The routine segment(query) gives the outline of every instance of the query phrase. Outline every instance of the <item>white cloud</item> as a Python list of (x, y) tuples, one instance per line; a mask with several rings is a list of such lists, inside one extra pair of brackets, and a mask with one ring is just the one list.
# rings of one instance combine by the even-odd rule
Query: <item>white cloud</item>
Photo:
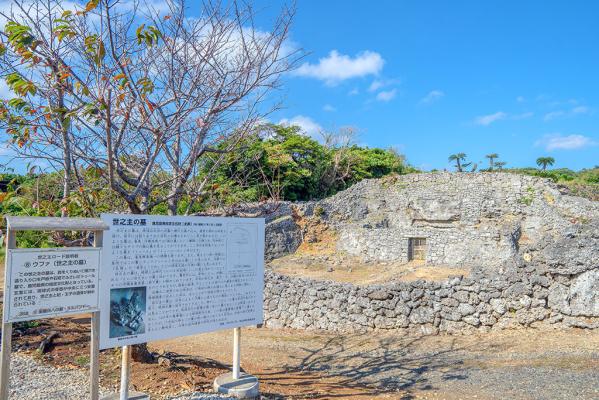
[(387, 102), (391, 100), (396, 97), (397, 91), (396, 89), (391, 89), (393, 90), (379, 92), (376, 96), (376, 100), (381, 101)]
[[(5, 0), (0, 0), (0, 12), (5, 15), (12, 16), (18, 21), (23, 21), (26, 13), (33, 14), (37, 13), (37, 8), (42, 14), (48, 7), (39, 0), (27, 0), (21, 1), (25, 14), (13, 1)], [(83, 9), (86, 2), (68, 1), (62, 1), (58, 2), (54, 1), (49, 3), (52, 14), (56, 17), (61, 15), (64, 10), (79, 11)], [(135, 5), (131, 4), (127, 7), (127, 3), (132, 3), (133, 0), (128, 0), (123, 4), (119, 4), (120, 8), (125, 7), (132, 9)], [(4, 30), (4, 26), (7, 20), (4, 16), (0, 15), (0, 29)], [(159, 7), (164, 7), (159, 3), (166, 3), (155, 0), (153, 0), (148, 3), (159, 5)], [(95, 15), (90, 15), (90, 19), (96, 20)], [(47, 32), (44, 26), (42, 31)]]
[(299, 126), (303, 133), (304, 133), (312, 137), (317, 137), (319, 133), (323, 131), (323, 127), (309, 117), (301, 115), (297, 115), (290, 119), (280, 119), (279, 124), (290, 126)]
[(390, 86), (395, 85), (400, 83), (401, 82), (397, 79), (376, 79), (369, 85), (368, 90), (370, 92), (375, 92), (380, 89)]
[(565, 115), (565, 112), (561, 111), (554, 111), (546, 114), (545, 113), (544, 120), (547, 121), (548, 121), (561, 117)]
[(383, 87), (384, 86), (384, 82), (380, 80), (374, 80), (370, 85), (368, 89), (369, 92), (373, 92)]
[(420, 104), (430, 104), (439, 100), (446, 95), (445, 94), (445, 93), (439, 90), (434, 90), (430, 92), (425, 96), (425, 97), (420, 100)]
[(581, 115), (590, 113), (591, 109), (586, 106), (577, 106), (567, 111), (563, 110), (553, 111), (545, 114), (544, 119), (545, 121), (549, 121), (555, 119), (564, 117), (572, 117), (576, 115)]
[(338, 110), (333, 106), (329, 104), (325, 104), (323, 107), (323, 110), (327, 112), (334, 112)]
[(529, 118), (533, 116), (535, 114), (532, 112), (524, 112), (524, 113), (512, 115), (511, 118), (511, 119), (516, 120), (521, 120)]
[(474, 122), (478, 125), (488, 126), (492, 123), (506, 118), (507, 114), (503, 112), (500, 111), (493, 114), (481, 116), (476, 117)]
[(522, 103), (526, 101), (524, 97), (522, 96), (518, 96), (516, 99), (516, 100), (518, 103)]
[(376, 75), (383, 69), (384, 61), (380, 54), (370, 51), (365, 51), (353, 57), (341, 54), (335, 50), (332, 50), (327, 57), (320, 58), (317, 64), (305, 63), (300, 66), (295, 72), (296, 75), (315, 78), (323, 81), (328, 85), (335, 85), (345, 80), (372, 75)]
[(356, 88), (353, 89), (349, 92), (348, 93), (349, 96), (353, 96), (359, 94), (359, 90)]
[(546, 135), (535, 143), (536, 146), (543, 146), (547, 151), (558, 150), (574, 150), (597, 145), (598, 143), (591, 138), (583, 135), (577, 134), (563, 135), (558, 133)]
[(585, 106), (580, 106), (573, 108), (571, 111), (572, 114), (586, 114), (591, 110), (587, 107)]

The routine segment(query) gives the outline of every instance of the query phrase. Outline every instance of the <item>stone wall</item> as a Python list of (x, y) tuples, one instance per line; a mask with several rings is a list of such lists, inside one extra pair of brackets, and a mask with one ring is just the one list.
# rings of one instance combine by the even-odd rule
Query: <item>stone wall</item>
[[(564, 213), (568, 207), (557, 187), (546, 180), (527, 176), (496, 173), (458, 174), (452, 173), (414, 174), (396, 177), (392, 179), (363, 181), (348, 190), (322, 202), (325, 218), (340, 233), (339, 249), (354, 255), (360, 255), (370, 259), (384, 261), (393, 260), (408, 261), (408, 238), (413, 237), (427, 238), (427, 264), (464, 265), (483, 265), (493, 268), (518, 257), (518, 247), (523, 236), (527, 240), (566, 228), (570, 225)], [(579, 199), (587, 209), (587, 213), (597, 214), (597, 204), (584, 199)]]
[(264, 308), (266, 326), (353, 332), (374, 329), (406, 329), (417, 333), (432, 334), (443, 332), (454, 334), (467, 332), (522, 327), (568, 327), (599, 328), (599, 270), (587, 271), (573, 276), (538, 270), (533, 267), (525, 267), (521, 270), (491, 278), (476, 274), (471, 277), (456, 276), (441, 282), (417, 281), (392, 283), (384, 285), (360, 286), (329, 281), (321, 281), (285, 276), (268, 271), (266, 275)]
[[(375, 261), (407, 261), (409, 237), (427, 238), (427, 269), (438, 265), (467, 267), (472, 271), (468, 278), (458, 276), (442, 282), (421, 281), (391, 283), (387, 285), (365, 287), (282, 276), (268, 271), (265, 292), (266, 325), (346, 331), (369, 329), (410, 329), (425, 332), (457, 332), (519, 326), (576, 326), (593, 328), (599, 325), (599, 203), (563, 194), (551, 181), (527, 176), (497, 173), (474, 173), (460, 174), (439, 173), (435, 174), (416, 174), (362, 182), (322, 202), (288, 205), (290, 221), (279, 215), (276, 220), (280, 229), (269, 223), (266, 236), (277, 239), (278, 256), (294, 251), (301, 242), (304, 233), (295, 220), (303, 218), (319, 219), (338, 233), (337, 247), (340, 251)], [(287, 237), (291, 238), (289, 246), (279, 244)]]

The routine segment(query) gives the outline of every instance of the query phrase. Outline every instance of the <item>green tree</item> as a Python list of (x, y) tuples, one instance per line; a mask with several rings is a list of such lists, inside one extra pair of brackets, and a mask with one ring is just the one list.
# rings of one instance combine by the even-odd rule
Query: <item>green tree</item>
[(544, 172), (548, 166), (553, 166), (555, 162), (555, 159), (551, 157), (539, 157), (538, 159), (537, 157), (536, 164), (540, 167), (541, 167)]
[(501, 171), (506, 164), (508, 163), (504, 161), (498, 161), (494, 163), (494, 166), (498, 168), (497, 169)]
[(282, 200), (309, 200), (315, 197), (318, 192), (321, 179), (330, 160), (330, 154), (325, 147), (310, 137), (300, 133), (300, 128), (295, 126), (264, 125), (237, 143), (231, 144), (225, 141), (220, 147), (235, 146), (233, 151), (228, 152), (224, 157), (224, 162), (216, 165), (216, 155), (210, 157), (208, 161), (201, 166), (201, 176), (213, 173), (213, 206), (246, 201), (254, 201), (267, 199)]
[(224, 162), (216, 166), (210, 161), (200, 165), (201, 174), (207, 174), (213, 170), (214, 182), (209, 198), (212, 206), (229, 205), (246, 201), (257, 201), (266, 199), (299, 201), (319, 199), (335, 193), (348, 187), (363, 179), (380, 177), (394, 173), (403, 173), (414, 170), (407, 166), (403, 156), (392, 150), (362, 147), (348, 143), (340, 145), (323, 144), (300, 132), (300, 128), (295, 126), (265, 125), (237, 143), (237, 150), (224, 155)]
[(469, 166), (472, 163), (467, 163), (465, 162), (466, 158), (467, 157), (465, 153), (461, 152), (459, 153), (453, 154), (449, 156), (448, 161), (451, 162), (455, 161), (455, 167), (458, 172), (463, 172), (463, 169)]
[(484, 156), (489, 159), (489, 171), (493, 171), (495, 164), (494, 165), (494, 160), (498, 158), (500, 156), (496, 153), (491, 153)]

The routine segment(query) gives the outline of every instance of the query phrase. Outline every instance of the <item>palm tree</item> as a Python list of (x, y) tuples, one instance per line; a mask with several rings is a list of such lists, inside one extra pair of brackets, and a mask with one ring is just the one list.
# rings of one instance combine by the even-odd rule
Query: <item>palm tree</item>
[(537, 157), (536, 164), (541, 167), (542, 167), (542, 170), (545, 171), (548, 165), (550, 166), (554, 165), (555, 161), (555, 159), (551, 157), (539, 157), (538, 159)]
[(499, 161), (495, 163), (494, 162), (494, 166), (498, 168), (497, 169), (501, 171), (503, 168), (503, 167), (508, 163), (503, 161)]
[(450, 162), (455, 161), (456, 165), (455, 166), (458, 172), (463, 172), (463, 168), (471, 164), (469, 163), (463, 163), (465, 164), (461, 163), (466, 160), (466, 154), (464, 153), (456, 153), (458, 154), (453, 154), (449, 156), (448, 161)]
[(494, 169), (495, 163), (494, 165), (494, 160), (498, 158), (500, 156), (496, 153), (491, 153), (484, 156), (489, 159), (489, 171), (491, 171)]

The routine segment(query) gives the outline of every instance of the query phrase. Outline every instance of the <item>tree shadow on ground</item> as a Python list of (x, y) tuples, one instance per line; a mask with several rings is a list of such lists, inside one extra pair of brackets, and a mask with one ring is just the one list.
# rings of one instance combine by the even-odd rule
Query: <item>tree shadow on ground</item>
[[(351, 396), (352, 391), (357, 395), (365, 396), (372, 395), (393, 394), (402, 399), (413, 399), (413, 392), (433, 392), (444, 382), (468, 379), (470, 367), (465, 366), (463, 352), (472, 347), (458, 345), (455, 339), (439, 348), (431, 348), (429, 344), (421, 346), (424, 337), (389, 335), (378, 337), (367, 333), (332, 337), (318, 347), (302, 347), (302, 355), (298, 357), (290, 357), (293, 361), (286, 364), (281, 371), (260, 375), (261, 381), (270, 381), (280, 386), (291, 385), (320, 385), (319, 393), (305, 393), (310, 398), (346, 398)], [(321, 384), (323, 375), (327, 378), (326, 388)], [(289, 383), (283, 382), (286, 378), (280, 378), (288, 374)], [(476, 350), (483, 350), (477, 346)]]

